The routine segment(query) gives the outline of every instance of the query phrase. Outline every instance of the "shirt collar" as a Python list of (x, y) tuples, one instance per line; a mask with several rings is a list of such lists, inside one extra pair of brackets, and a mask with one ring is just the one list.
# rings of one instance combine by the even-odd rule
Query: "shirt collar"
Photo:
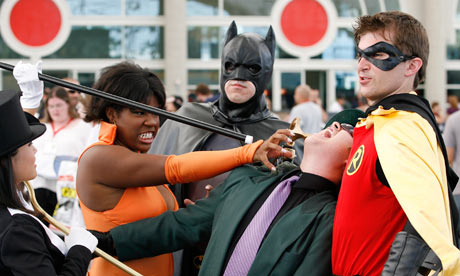
[(329, 190), (333, 190), (338, 191), (338, 185), (335, 184), (329, 180), (323, 177), (314, 174), (302, 172), (299, 179), (294, 185), (293, 183), (293, 188), (300, 189), (306, 189), (313, 190), (319, 192), (327, 191)]

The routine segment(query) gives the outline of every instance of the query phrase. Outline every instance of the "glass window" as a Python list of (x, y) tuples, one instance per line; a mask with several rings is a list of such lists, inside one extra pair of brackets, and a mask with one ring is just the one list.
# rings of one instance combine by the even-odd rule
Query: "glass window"
[[(455, 44), (451, 44), (447, 45), (447, 59), (460, 59), (460, 30), (456, 30), (456, 35)], [(459, 2), (460, 4), (460, 1)]]
[[(44, 74), (48, 75), (61, 79), (72, 76), (70, 75), (72, 74), (68, 71), (62, 70), (44, 70), (43, 73)], [(54, 84), (49, 82), (47, 82), (45, 81), (44, 84), (45, 87), (51, 88), (57, 85)]]
[(248, 1), (241, 0), (237, 1), (233, 0), (224, 0), (224, 14), (227, 15), (251, 16), (267, 16), (271, 15), (271, 10), (275, 1), (276, 0), (251, 0), (249, 5)]
[(219, 27), (189, 26), (188, 29), (188, 58), (195, 58), (204, 60), (220, 58), (219, 48), (222, 40), (220, 39), (221, 35), (219, 33)]
[(74, 26), (68, 39), (64, 45), (57, 51), (51, 55), (50, 55), (45, 58), (122, 58), (121, 49), (122, 28), (114, 26)]
[(355, 17), (360, 16), (362, 15), (362, 11), (360, 5), (359, 0), (333, 0), (334, 3), (336, 7), (338, 15), (341, 17)]
[(354, 59), (356, 56), (356, 52), (353, 35), (353, 31), (351, 29), (343, 28), (339, 28), (333, 42), (329, 46), (323, 53), (311, 58), (314, 59)]
[(399, 0), (385, 0), (385, 7), (387, 11), (398, 10), (400, 10)]
[(121, 15), (121, 0), (114, 0), (110, 1), (104, 0), (67, 0), (67, 2), (73, 15), (108, 15), (117, 16)]
[(95, 81), (95, 74), (93, 73), (78, 73), (78, 81), (79, 81), (81, 85), (88, 87), (92, 87)]
[(447, 71), (447, 83), (450, 84), (460, 84), (460, 71)]
[(281, 82), (282, 106), (282, 110), (289, 110), (295, 105), (294, 98), (294, 93), (295, 89), (301, 82), (301, 74), (296, 72), (282, 72), (281, 75)]
[(379, 1), (371, 0), (365, 0), (366, 7), (367, 9), (367, 13), (372, 15), (373, 14), (377, 13), (381, 11), (381, 7), (380, 6)]
[(342, 96), (345, 97), (346, 103), (345, 108), (350, 108), (358, 106), (358, 100), (355, 94), (355, 87), (357, 80), (357, 76), (356, 72), (346, 71), (336, 71), (336, 97)]
[(200, 83), (203, 83), (208, 85), (219, 84), (219, 71), (217, 70), (189, 70), (188, 73), (188, 81), (189, 85), (196, 85)]
[(163, 45), (164, 37), (163, 27), (139, 27), (125, 27), (125, 38), (126, 58), (131, 59), (147, 60), (152, 59), (162, 59), (164, 56), (164, 49)]
[(321, 93), (326, 90), (326, 84), (327, 80), (326, 71), (322, 70), (309, 70), (305, 72), (306, 84), (307, 84), (313, 89), (318, 89)]
[(218, 15), (218, 0), (198, 1), (200, 0), (187, 0), (186, 7), (186, 12), (187, 16), (211, 16)]
[(126, 15), (143, 16), (154, 16), (163, 15), (164, 9), (162, 0), (126, 0)]

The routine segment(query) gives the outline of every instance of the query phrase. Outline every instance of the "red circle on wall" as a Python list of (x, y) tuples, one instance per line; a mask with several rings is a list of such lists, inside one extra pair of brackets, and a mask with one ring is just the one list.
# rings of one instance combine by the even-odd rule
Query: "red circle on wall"
[(17, 39), (28, 46), (42, 46), (51, 42), (57, 35), (61, 27), (61, 14), (59, 9), (52, 0), (20, 0), (13, 7), (10, 14), (10, 24), (12, 32)]
[(292, 43), (301, 47), (312, 46), (321, 40), (327, 31), (328, 23), (327, 13), (321, 4), (314, 0), (294, 0), (287, 4), (281, 14), (281, 28), (286, 38)]

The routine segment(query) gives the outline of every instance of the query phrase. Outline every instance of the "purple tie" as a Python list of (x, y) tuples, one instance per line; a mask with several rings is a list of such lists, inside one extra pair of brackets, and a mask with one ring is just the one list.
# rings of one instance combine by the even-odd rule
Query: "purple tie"
[(225, 270), (224, 276), (240, 276), (247, 275), (256, 255), (263, 238), (268, 228), (290, 194), (291, 188), (291, 184), (297, 181), (300, 178), (297, 176), (293, 176), (281, 182), (277, 186), (265, 201), (253, 218), (247, 227), (236, 245)]

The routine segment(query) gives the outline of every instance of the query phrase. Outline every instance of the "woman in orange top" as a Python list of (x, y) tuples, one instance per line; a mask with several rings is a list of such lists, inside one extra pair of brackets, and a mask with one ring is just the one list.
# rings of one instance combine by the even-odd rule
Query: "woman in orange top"
[[(266, 159), (277, 157), (284, 153), (279, 145), (280, 140), (289, 142), (289, 130), (280, 130), (264, 143), (260, 141), (253, 144), (230, 150), (209, 152), (195, 152), (178, 156), (171, 156), (140, 154), (148, 151), (159, 127), (159, 120), (158, 116), (135, 109), (121, 106), (94, 97), (85, 120), (89, 122), (100, 121), (101, 125), (98, 142), (90, 146), (80, 157), (76, 185), (86, 226), (89, 229), (105, 232), (116, 226), (145, 218), (157, 216), (168, 210), (177, 210), (178, 206), (173, 194), (164, 183), (185, 183), (214, 176), (246, 163), (261, 161), (271, 168), (275, 167)], [(131, 63), (125, 62), (104, 69), (94, 88), (156, 107), (164, 108), (165, 102), (164, 88), (157, 76)], [(143, 275), (161, 275), (168, 276), (173, 274), (173, 262), (171, 253), (160, 256), (125, 262)], [(128, 275), (100, 258), (96, 258), (91, 267), (90, 275)], [(289, 157), (290, 153), (284, 154)]]

